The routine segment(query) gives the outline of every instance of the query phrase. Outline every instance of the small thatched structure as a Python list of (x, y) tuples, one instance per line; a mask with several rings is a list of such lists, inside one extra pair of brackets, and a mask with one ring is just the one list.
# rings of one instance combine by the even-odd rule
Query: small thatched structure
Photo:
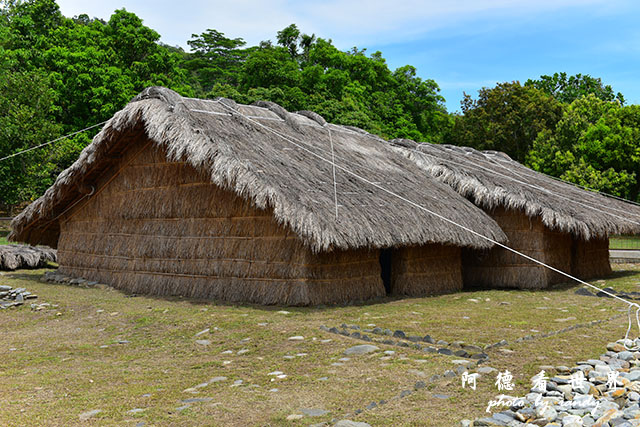
[[(364, 300), (390, 293), (418, 295), (461, 289), (461, 247), (489, 248), (493, 245), (414, 207), (370, 184), (378, 185), (501, 241), (506, 238), (494, 221), (447, 186), (424, 174), (416, 165), (394, 152), (387, 143), (361, 130), (329, 124), (312, 112), (289, 113), (276, 104), (263, 102), (249, 107), (222, 98), (214, 101), (185, 98), (164, 88), (149, 88), (115, 115), (69, 169), (65, 170), (43, 196), (25, 209), (12, 223), (11, 239), (57, 246), (60, 269), (64, 274), (105, 282), (132, 292), (199, 297), (270, 304), (315, 304)], [(341, 168), (367, 178), (368, 184)], [(334, 185), (332, 158), (337, 166)]]
[(41, 268), (46, 266), (50, 262), (56, 262), (56, 250), (45, 247), (36, 247), (25, 245), (0, 245), (0, 270), (13, 270), (27, 268)]
[[(583, 279), (588, 279), (606, 275), (611, 272), (608, 249), (608, 236), (612, 234), (640, 234), (640, 207), (554, 179), (525, 167), (502, 153), (491, 151), (481, 152), (470, 148), (445, 145), (420, 144), (407, 140), (394, 140), (393, 146), (435, 178), (448, 185), (486, 211), (500, 226), (507, 236), (510, 247), (558, 269)], [(465, 284), (501, 287), (540, 288), (554, 283), (568, 281), (566, 277), (502, 248), (496, 248), (489, 250), (463, 250), (463, 271)]]

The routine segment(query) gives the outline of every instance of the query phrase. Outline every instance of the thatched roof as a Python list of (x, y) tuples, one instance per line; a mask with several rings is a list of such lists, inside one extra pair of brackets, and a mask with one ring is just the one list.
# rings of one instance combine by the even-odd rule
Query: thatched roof
[(226, 98), (213, 101), (184, 98), (169, 89), (154, 87), (145, 90), (109, 121), (72, 166), (62, 172), (45, 194), (26, 208), (12, 223), (10, 239), (56, 246), (59, 233), (57, 217), (90, 191), (98, 179), (134, 140), (144, 132), (157, 146), (166, 150), (171, 160), (186, 162), (210, 177), (212, 183), (233, 191), (261, 208), (273, 209), (274, 218), (293, 231), (316, 252), (335, 248), (382, 247), (421, 244), (434, 242), (461, 246), (490, 247), (490, 243), (423, 211), (340, 170), (336, 170), (338, 218), (335, 214), (332, 165), (318, 157), (331, 160), (331, 143), (335, 148), (335, 163), (439, 214), (480, 232), (493, 239), (504, 241), (505, 236), (493, 220), (450, 188), (425, 174), (414, 164), (398, 154), (384, 141), (359, 129), (328, 124), (317, 114), (310, 112), (289, 113), (274, 103), (260, 102), (252, 106), (240, 105)]
[(13, 270), (25, 268), (36, 268), (45, 267), (50, 262), (56, 262), (56, 250), (45, 247), (36, 247), (24, 245), (0, 245), (0, 270)]
[(530, 218), (540, 217), (545, 225), (551, 229), (569, 233), (586, 240), (616, 234), (640, 234), (640, 207), (593, 191), (589, 191), (532, 170), (512, 159), (504, 153), (495, 151), (479, 151), (472, 148), (424, 143), (419, 144), (409, 140), (393, 140), (393, 146), (434, 177), (454, 188), (457, 192), (485, 209), (492, 209), (496, 207), (523, 211)]

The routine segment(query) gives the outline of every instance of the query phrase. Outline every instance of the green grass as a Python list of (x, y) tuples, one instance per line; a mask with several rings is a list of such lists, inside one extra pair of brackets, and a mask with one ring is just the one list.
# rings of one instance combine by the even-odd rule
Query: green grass
[[(177, 298), (131, 297), (110, 288), (83, 288), (39, 282), (43, 270), (0, 273), (0, 284), (24, 287), (38, 295), (37, 303), (49, 302), (53, 306), (36, 312), (29, 305), (0, 311), (0, 396), (7, 396), (0, 408), (0, 425), (87, 425), (78, 415), (95, 408), (103, 411), (89, 421), (93, 425), (134, 425), (141, 420), (150, 425), (282, 425), (303, 426), (342, 417), (375, 401), (386, 399), (389, 403), (349, 418), (375, 425), (455, 426), (460, 419), (485, 416), (486, 403), (498, 394), (492, 375), (480, 378), (477, 391), (462, 389), (459, 378), (438, 381), (404, 399), (393, 399), (403, 390), (412, 388), (415, 382), (453, 368), (452, 358), (411, 349), (378, 344), (383, 349), (397, 352), (389, 360), (381, 360), (381, 353), (353, 357), (341, 366), (334, 366), (346, 348), (364, 342), (320, 331), (320, 325), (337, 326), (343, 323), (403, 330), (409, 334), (431, 334), (434, 338), (482, 345), (506, 339), (512, 344), (517, 337), (564, 328), (570, 325), (619, 315), (625, 307), (611, 299), (574, 295), (576, 287), (560, 286), (546, 291), (484, 290), (426, 298), (386, 299), (367, 304), (321, 308), (289, 308), (226, 304)], [(529, 378), (540, 370), (540, 365), (566, 365), (604, 353), (606, 343), (625, 336), (627, 317), (545, 338), (509, 345), (510, 353), (491, 349), (489, 366), (513, 372), (516, 384), (513, 395), (524, 396), (528, 390)], [(640, 289), (640, 266), (618, 265), (612, 277), (597, 284), (627, 291)], [(300, 414), (300, 408), (322, 408), (332, 412), (327, 416), (287, 420), (288, 415)], [(212, 399), (180, 412), (181, 400), (194, 397)], [(218, 375), (229, 379), (197, 389), (197, 394), (185, 391)], [(267, 374), (278, 369), (288, 376), (278, 380)], [(435, 399), (432, 393), (450, 394), (451, 400)], [(289, 341), (293, 335), (304, 335), (304, 341)], [(141, 414), (128, 413), (133, 408), (146, 409)], [(210, 345), (196, 344), (198, 339), (209, 339)], [(241, 386), (231, 387), (234, 380), (244, 380)]]
[(612, 236), (610, 239), (610, 249), (636, 249), (640, 250), (640, 236)]

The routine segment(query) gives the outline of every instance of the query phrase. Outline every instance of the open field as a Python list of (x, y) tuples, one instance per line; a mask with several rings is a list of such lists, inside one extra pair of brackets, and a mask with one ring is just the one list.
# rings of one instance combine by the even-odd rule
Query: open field
[(4, 220), (0, 220), (0, 245), (9, 243), (7, 239), (6, 238), (10, 231), (10, 221)]
[(615, 236), (610, 238), (610, 246), (609, 244), (610, 249), (640, 249), (640, 236)]
[[(553, 336), (512, 344), (517, 337), (556, 330), (595, 319), (608, 319), (625, 312), (626, 306), (611, 299), (575, 295), (575, 287), (564, 286), (545, 291), (474, 291), (420, 299), (387, 299), (364, 305), (321, 308), (291, 308), (217, 304), (207, 301), (131, 296), (109, 288), (85, 288), (39, 282), (44, 270), (24, 270), (0, 275), (0, 284), (24, 287), (39, 296), (36, 302), (56, 305), (37, 311), (27, 305), (0, 311), (0, 396), (0, 424), (13, 426), (36, 425), (169, 425), (306, 425), (348, 417), (375, 425), (407, 425), (452, 426), (461, 419), (482, 416), (489, 400), (497, 395), (494, 373), (480, 378), (477, 391), (461, 388), (460, 377), (429, 382), (431, 376), (454, 368), (455, 357), (433, 354), (409, 348), (377, 344), (381, 351), (340, 361), (345, 349), (365, 342), (322, 331), (320, 325), (339, 327), (343, 323), (402, 330), (409, 335), (430, 335), (437, 340), (460, 340), (481, 346), (506, 339), (512, 352), (490, 349), (488, 366), (513, 373), (516, 389), (511, 395), (522, 396), (528, 391), (528, 378), (540, 371), (540, 365), (565, 365), (603, 353), (607, 342), (623, 337), (627, 326), (627, 315)], [(598, 284), (622, 291), (640, 290), (640, 266), (618, 265), (613, 277)], [(288, 421), (289, 415), (303, 415), (302, 408), (325, 409), (329, 414)], [(421, 379), (428, 386), (402, 398), (396, 398), (403, 390), (410, 389)], [(354, 416), (354, 411), (381, 400), (388, 402)], [(101, 410), (87, 421), (81, 420), (81, 414), (94, 410)], [(217, 376), (226, 379), (197, 388)], [(385, 349), (397, 352), (389, 357), (381, 353)], [(268, 374), (280, 370), (286, 378)], [(302, 340), (288, 339), (300, 335)]]

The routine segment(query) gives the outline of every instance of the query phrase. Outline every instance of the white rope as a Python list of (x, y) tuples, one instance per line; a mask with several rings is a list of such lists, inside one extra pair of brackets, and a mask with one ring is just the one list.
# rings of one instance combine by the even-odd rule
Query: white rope
[(0, 162), (5, 160), (25, 153), (45, 146), (59, 141), (70, 137), (83, 132), (104, 124), (108, 122), (103, 120), (103, 122), (96, 124), (75, 132), (69, 134), (39, 145), (7, 156), (0, 158)]
[[(452, 220), (432, 211), (417, 203), (412, 201), (365, 178), (347, 168), (340, 165), (335, 165), (336, 168), (360, 180), (405, 202), (442, 220), (466, 231), (480, 238), (490, 242), (505, 249), (566, 277), (597, 290), (603, 293), (621, 301), (631, 306), (640, 307), (637, 303), (630, 302), (618, 296), (569, 274), (562, 271), (556, 268), (507, 246)], [(297, 143), (297, 139), (288, 137), (280, 134), (274, 131), (269, 127), (247, 117), (233, 108), (220, 103), (249, 121), (279, 136), (288, 142), (292, 144), (325, 162), (331, 163), (331, 161)]]
[(335, 213), (335, 218), (338, 222), (338, 209), (337, 190), (336, 173), (336, 169), (334, 149), (331, 131), (328, 127), (327, 129), (329, 136), (330, 143), (331, 149), (332, 162), (333, 182), (334, 191)]
[[(321, 160), (331, 164), (336, 168), (364, 182), (401, 200), (442, 220), (466, 231), (493, 244), (531, 261), (579, 283), (589, 287), (629, 305), (629, 310), (633, 307), (637, 307), (636, 318), (639, 331), (640, 331), (640, 318), (637, 316), (640, 311), (640, 305), (629, 301), (605, 290), (558, 269), (490, 238), (467, 227), (428, 209), (423, 206), (408, 199), (369, 180), (342, 166), (336, 165), (334, 161), (329, 160), (307, 148), (303, 146), (304, 142), (300, 141), (295, 138), (289, 137), (278, 132), (271, 128), (248, 117), (241, 112), (223, 103), (218, 101), (220, 105), (237, 114), (256, 125), (276, 135), (304, 151)], [(421, 151), (414, 150), (422, 154), (428, 154)], [(628, 333), (624, 340), (627, 341)], [(593, 207), (586, 206), (588, 209)]]

